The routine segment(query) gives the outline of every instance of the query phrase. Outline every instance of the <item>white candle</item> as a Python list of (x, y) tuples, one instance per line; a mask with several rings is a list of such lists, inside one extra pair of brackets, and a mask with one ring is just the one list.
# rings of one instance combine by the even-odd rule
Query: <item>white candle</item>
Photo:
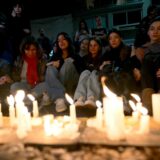
[(36, 98), (34, 97), (30, 94), (26, 95), (30, 98), (33, 104), (33, 117), (35, 118), (39, 116), (38, 102), (34, 99)]
[(13, 95), (9, 95), (11, 96), (7, 97), (7, 99), (9, 106), (9, 111), (10, 125), (13, 126), (14, 126), (16, 117), (15, 114), (14, 102), (14, 98)]
[(32, 130), (31, 117), (31, 113), (28, 112), (26, 115), (26, 123), (27, 131), (31, 131)]
[(152, 103), (153, 115), (153, 119), (158, 122), (160, 122), (160, 94), (152, 94)]
[(101, 106), (102, 105), (100, 101), (96, 101), (97, 108), (96, 112), (96, 116), (97, 128), (101, 129), (103, 126), (103, 112)]
[[(103, 97), (103, 106), (104, 118), (104, 122), (106, 126), (106, 128), (109, 121), (111, 122), (111, 117), (110, 110), (112, 109), (111, 105), (112, 107), (112, 99), (114, 96), (116, 99), (117, 96), (109, 90), (107, 86), (105, 84), (105, 77), (102, 77), (102, 81), (101, 79), (104, 93), (106, 96)], [(112, 97), (112, 98), (108, 98), (111, 97)]]
[(35, 99), (33, 102), (33, 117), (38, 117), (39, 115), (38, 103)]
[(0, 112), (2, 112), (2, 107), (0, 102)]
[(76, 121), (76, 111), (75, 106), (76, 105), (72, 104), (70, 106), (70, 112), (71, 122), (75, 123)]
[(18, 137), (18, 138), (22, 139), (26, 137), (27, 135), (27, 128), (26, 113), (28, 112), (27, 107), (25, 107), (24, 105), (22, 106), (21, 107), (18, 119), (17, 122), (18, 120), (17, 124), (17, 128), (16, 133)]
[(15, 96), (16, 108), (16, 113), (18, 120), (21, 115), (22, 106), (23, 108), (24, 106), (24, 102), (23, 101), (25, 96), (25, 92), (22, 90), (18, 90)]
[(139, 113), (140, 112), (142, 105), (140, 97), (137, 95), (132, 93), (131, 95), (134, 99), (135, 97), (136, 102), (137, 101), (136, 105), (136, 109)]
[(148, 113), (148, 110), (146, 108), (142, 107), (141, 110), (142, 116), (141, 114), (140, 121), (140, 129), (139, 130), (141, 134), (145, 134), (149, 133), (150, 129), (150, 116), (146, 113)]
[(16, 117), (15, 114), (15, 110), (14, 106), (9, 106), (9, 115), (10, 121), (10, 125), (13, 126), (15, 125), (15, 121)]
[(125, 138), (125, 130), (124, 119), (123, 102), (121, 97), (117, 97), (115, 94), (110, 91), (109, 90), (106, 86), (103, 86), (104, 92), (108, 97), (104, 98), (103, 101), (104, 108), (105, 114), (106, 123), (107, 135), (110, 140), (120, 140)]
[(44, 131), (46, 136), (51, 136), (53, 134), (52, 127), (53, 122), (54, 118), (53, 115), (50, 114), (48, 115), (43, 116), (43, 118), (44, 124), (43, 122), (44, 126)]
[(137, 109), (137, 108), (133, 101), (129, 100), (129, 103), (133, 111), (132, 112), (132, 118), (136, 121), (138, 121), (140, 115), (138, 110)]
[(3, 127), (3, 114), (1, 110), (1, 102), (0, 104), (0, 127)]
[(67, 94), (65, 94), (66, 99), (67, 99), (70, 104), (70, 105), (69, 109), (70, 113), (71, 122), (75, 123), (76, 121), (76, 110), (73, 99)]

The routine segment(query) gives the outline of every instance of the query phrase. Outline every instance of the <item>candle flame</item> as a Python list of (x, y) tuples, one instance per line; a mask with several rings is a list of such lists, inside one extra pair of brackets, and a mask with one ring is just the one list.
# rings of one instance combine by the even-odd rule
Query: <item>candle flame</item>
[(137, 94), (131, 93), (131, 96), (138, 102), (142, 101), (141, 100), (139, 96)]
[(7, 101), (10, 106), (14, 106), (14, 99), (13, 95), (9, 95), (11, 96), (7, 96)]
[(129, 100), (129, 103), (133, 111), (136, 111), (137, 109), (135, 103), (133, 101)]
[(22, 102), (25, 96), (25, 92), (22, 90), (18, 90), (15, 96), (15, 101), (18, 102)]
[(110, 97), (108, 98), (113, 98), (117, 97), (116, 94), (115, 94), (109, 90), (109, 89), (105, 84), (103, 87), (103, 90), (106, 96)]
[(65, 92), (65, 96), (67, 100), (70, 104), (73, 104), (74, 102), (72, 98), (66, 93)]
[(114, 98), (117, 97), (116, 94), (115, 94), (109, 90), (109, 89), (105, 84), (105, 82), (107, 78), (103, 76), (101, 79), (102, 86), (103, 88), (104, 94), (110, 98)]
[(140, 111), (143, 115), (147, 115), (148, 113), (148, 112), (147, 108), (143, 107), (141, 107)]
[(27, 94), (28, 98), (33, 102), (35, 99), (35, 97), (33, 95), (29, 94)]
[(102, 105), (102, 104), (98, 99), (96, 102), (96, 106), (100, 108)]

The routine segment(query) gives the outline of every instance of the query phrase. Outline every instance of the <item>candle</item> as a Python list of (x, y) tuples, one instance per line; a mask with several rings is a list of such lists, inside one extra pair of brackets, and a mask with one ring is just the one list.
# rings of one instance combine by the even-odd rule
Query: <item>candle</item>
[(100, 101), (96, 101), (97, 108), (96, 113), (96, 120), (97, 126), (96, 124), (97, 128), (101, 129), (103, 126), (103, 114), (101, 106), (102, 105)]
[(140, 97), (137, 95), (132, 93), (131, 95), (134, 99), (135, 97), (136, 102), (137, 100), (136, 107), (138, 112), (140, 112), (142, 105)]
[(160, 94), (159, 93), (155, 94), (156, 93), (152, 94), (152, 103), (153, 115), (153, 119), (158, 122), (160, 122)]
[(35, 118), (39, 116), (38, 102), (34, 99), (36, 98), (34, 97), (30, 94), (26, 95), (29, 97), (29, 100), (30, 98), (33, 104), (33, 117)]
[(24, 102), (23, 101), (25, 96), (25, 92), (22, 90), (18, 90), (15, 96), (16, 107), (15, 105), (16, 109), (16, 115), (19, 120), (20, 113), (21, 115), (21, 110), (24, 105)]
[(65, 94), (65, 96), (67, 100), (70, 104), (70, 109), (69, 107), (70, 114), (71, 122), (75, 123), (76, 121), (76, 111), (73, 99), (67, 94)]
[(1, 102), (0, 105), (0, 127), (4, 126), (3, 125), (3, 115), (1, 109)]
[[(65, 136), (65, 132), (63, 132), (63, 126), (62, 128), (63, 124), (64, 123), (57, 121), (59, 120), (54, 120), (54, 122), (52, 126), (52, 134), (58, 138), (60, 138), (62, 135), (62, 137)], [(73, 125), (73, 124), (72, 123), (72, 125)]]
[(141, 110), (142, 116), (141, 114), (140, 121), (140, 126), (139, 131), (141, 134), (145, 134), (149, 133), (150, 129), (150, 116), (148, 114), (148, 110), (146, 108), (142, 107)]
[(129, 100), (129, 103), (133, 111), (132, 112), (132, 117), (134, 121), (138, 121), (140, 115), (138, 110), (137, 109), (137, 108), (134, 103), (133, 101)]
[(24, 129), (27, 131), (31, 131), (32, 130), (31, 119), (31, 115), (28, 111), (28, 109), (25, 105), (23, 108), (24, 125)]
[(116, 95), (108, 89), (108, 88), (105, 84), (106, 77), (102, 77), (101, 80), (104, 93), (106, 96), (103, 97), (103, 106), (104, 118), (104, 122), (107, 127), (108, 120), (109, 122), (110, 120), (109, 121), (110, 117), (109, 110), (111, 109), (108, 107), (112, 105), (111, 99), (108, 97), (116, 97)]
[(44, 124), (43, 122), (44, 126), (44, 131), (46, 136), (51, 136), (53, 134), (52, 127), (53, 122), (54, 118), (53, 115), (50, 114), (48, 115), (43, 116), (43, 118)]
[(38, 102), (35, 100), (33, 102), (33, 117), (35, 117), (35, 118), (39, 116)]
[(107, 135), (110, 140), (120, 140), (125, 138), (125, 134), (124, 131), (125, 127), (124, 122), (124, 117), (123, 104), (122, 97), (118, 97), (113, 93), (102, 83), (103, 85), (103, 89), (106, 96), (108, 96), (103, 99), (103, 107), (104, 107), (106, 123)]
[(11, 96), (7, 97), (7, 99), (9, 106), (9, 113), (10, 125), (13, 126), (14, 126), (16, 117), (15, 116), (15, 112), (14, 103), (14, 99), (13, 95), (9, 95)]
[(22, 139), (26, 137), (27, 135), (28, 127), (27, 129), (28, 125), (28, 122), (26, 120), (26, 115), (28, 111), (27, 106), (26, 108), (23, 104), (23, 106), (21, 106), (21, 108), (18, 119), (17, 126), (16, 135), (17, 133), (18, 138)]
[(27, 131), (31, 131), (32, 130), (31, 117), (31, 113), (27, 112), (29, 113), (26, 113), (26, 123)]

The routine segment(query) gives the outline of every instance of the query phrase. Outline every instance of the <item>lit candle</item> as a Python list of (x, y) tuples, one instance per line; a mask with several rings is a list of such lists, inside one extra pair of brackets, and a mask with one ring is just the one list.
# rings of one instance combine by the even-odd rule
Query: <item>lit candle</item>
[(138, 112), (140, 112), (142, 105), (142, 104), (141, 100), (139, 96), (133, 93), (131, 93), (131, 95), (134, 99), (135, 97), (136, 102), (137, 100), (136, 107)]
[(29, 128), (26, 127), (28, 127), (28, 123), (26, 117), (26, 115), (28, 111), (27, 107), (23, 106), (21, 106), (20, 114), (19, 115), (17, 124), (17, 128), (16, 133), (18, 137), (18, 138), (22, 139), (26, 137), (27, 136), (27, 132)]
[[(54, 122), (52, 126), (52, 134), (58, 138), (60, 138), (60, 137), (65, 135), (65, 133), (63, 131), (63, 126), (62, 128), (63, 124), (57, 120), (54, 120)], [(73, 127), (73, 124), (72, 125)]]
[(138, 111), (137, 112), (137, 107), (135, 105), (133, 101), (129, 100), (129, 103), (133, 111), (132, 112), (132, 118), (136, 121), (138, 121), (140, 115)]
[(28, 108), (26, 106), (23, 108), (23, 112), (25, 124), (24, 124), (26, 127), (25, 126), (26, 130), (27, 131), (31, 131), (32, 130), (31, 119), (31, 115), (28, 111)]
[(34, 99), (36, 98), (34, 97), (30, 94), (26, 95), (29, 97), (29, 100), (30, 98), (33, 104), (33, 117), (35, 118), (39, 116), (38, 102)]
[(124, 117), (123, 104), (122, 97), (118, 97), (113, 93), (102, 83), (104, 92), (107, 97), (103, 100), (103, 104), (105, 108), (105, 115), (107, 131), (107, 135), (110, 140), (120, 140), (125, 138), (125, 134), (124, 130), (125, 128), (124, 121)]
[(3, 116), (1, 106), (1, 102), (0, 105), (0, 127), (4, 126), (3, 125)]
[(54, 118), (53, 115), (50, 114), (48, 115), (43, 116), (43, 118), (44, 124), (43, 122), (44, 126), (44, 131), (46, 136), (51, 136), (53, 134), (52, 127), (53, 122)]
[(19, 118), (21, 114), (21, 110), (24, 105), (24, 102), (23, 101), (25, 96), (25, 92), (22, 90), (18, 90), (15, 96), (16, 107), (15, 105), (16, 109), (16, 114), (17, 118)]
[(156, 93), (152, 94), (152, 101), (153, 115), (153, 119), (158, 122), (160, 122), (160, 94), (159, 93), (155, 94)]
[(109, 122), (110, 120), (110, 115), (111, 117), (110, 113), (109, 113), (111, 108), (108, 106), (112, 106), (112, 98), (108, 98), (111, 97), (115, 97), (116, 99), (116, 95), (108, 89), (108, 88), (105, 84), (105, 82), (106, 78), (104, 77), (102, 77), (101, 82), (102, 82), (103, 90), (106, 96), (103, 97), (103, 106), (104, 118), (104, 122), (107, 127), (108, 120)]
[(96, 112), (96, 116), (97, 128), (101, 129), (103, 126), (103, 116), (102, 107), (101, 109), (102, 103), (100, 101), (96, 101), (97, 108)]
[(26, 115), (26, 121), (27, 125), (26, 123), (27, 127), (27, 131), (31, 131), (32, 130), (31, 117), (31, 113), (28, 112)]
[(65, 96), (67, 100), (70, 104), (70, 109), (69, 107), (70, 113), (71, 122), (75, 123), (76, 121), (76, 110), (73, 99), (67, 94), (65, 94)]
[(141, 110), (142, 116), (141, 114), (140, 121), (140, 126), (139, 131), (141, 134), (145, 134), (149, 133), (150, 129), (150, 116), (148, 114), (148, 110), (146, 108), (142, 107)]
[(10, 125), (13, 126), (14, 126), (15, 122), (15, 117), (16, 119), (15, 114), (14, 102), (14, 98), (13, 95), (9, 95), (11, 96), (7, 97), (7, 99), (9, 106), (9, 111)]

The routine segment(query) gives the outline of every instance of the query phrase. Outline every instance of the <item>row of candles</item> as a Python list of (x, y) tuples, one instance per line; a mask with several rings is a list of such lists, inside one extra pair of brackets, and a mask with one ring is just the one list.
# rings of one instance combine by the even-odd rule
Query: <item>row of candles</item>
[[(93, 122), (96, 127), (97, 128), (101, 130), (106, 129), (107, 134), (109, 139), (114, 140), (119, 140), (124, 138), (125, 136), (125, 126), (124, 119), (123, 102), (122, 97), (118, 97), (113, 93), (102, 83), (103, 85), (103, 89), (106, 96), (103, 99), (103, 106), (102, 108), (102, 103), (99, 101), (96, 102), (97, 107), (96, 116), (94, 122)], [(27, 107), (24, 105), (23, 100), (25, 95), (25, 91), (19, 90), (15, 96), (14, 98), (11, 94), (7, 99), (9, 106), (9, 111), (10, 125), (13, 126), (15, 125), (15, 121), (16, 119), (17, 129), (17, 134), (20, 138), (26, 136), (26, 132), (31, 130), (31, 113), (28, 112)], [(147, 113), (147, 108), (143, 107), (139, 97), (134, 94), (130, 94), (136, 99), (137, 103), (135, 104), (134, 102), (130, 100), (129, 103), (131, 107), (133, 110), (132, 116), (135, 120), (140, 122), (140, 133), (149, 133), (149, 127), (150, 117)], [(74, 103), (74, 102), (71, 97), (67, 94), (65, 94), (65, 96), (67, 100), (70, 104), (70, 108), (69, 121), (71, 125), (70, 128), (75, 128), (75, 124), (77, 123), (76, 113), (76, 109)], [(154, 94), (152, 95), (153, 107), (153, 117), (156, 121), (160, 122), (160, 109), (158, 101), (160, 100), (160, 94)], [(46, 133), (46, 135), (54, 135), (55, 131), (51, 131), (50, 127), (55, 128), (55, 123), (51, 124), (51, 123), (52, 122), (47, 120), (46, 115), (44, 119), (44, 121), (48, 121), (44, 123), (44, 129)], [(38, 119), (39, 115), (38, 104), (34, 97), (30, 94), (28, 96), (33, 103), (33, 117), (35, 120)], [(4, 125), (3, 124), (3, 115), (1, 111), (1, 103), (0, 106), (0, 126)], [(90, 126), (92, 122), (88, 120), (88, 125)]]
[[(96, 119), (94, 120), (88, 120), (88, 125), (96, 127), (98, 129), (102, 130), (106, 129), (107, 135), (109, 139), (114, 140), (118, 140), (125, 139), (125, 122), (124, 118), (125, 118), (124, 114), (123, 103), (122, 97), (119, 97), (108, 89), (108, 87), (102, 82), (103, 90), (106, 96), (103, 99), (103, 108), (101, 108), (101, 102), (97, 102), (97, 106)], [(131, 95), (136, 101), (136, 105), (133, 101), (129, 100), (129, 103), (133, 111), (132, 114), (132, 119), (139, 124), (139, 130), (136, 132), (139, 134), (148, 134), (150, 131), (150, 116), (148, 115), (148, 111), (142, 104), (141, 100), (139, 96), (135, 94), (131, 94)], [(155, 121), (160, 122), (160, 102), (159, 104), (160, 98), (160, 94), (153, 94), (152, 96), (153, 118)]]
[[(32, 126), (35, 125), (39, 125), (42, 123), (42, 119), (39, 116), (38, 102), (36, 101), (35, 97), (34, 97), (30, 94), (27, 95), (28, 97), (33, 103), (32, 116), (31, 114), (28, 110), (23, 101), (25, 96), (25, 92), (22, 90), (18, 90), (16, 96), (15, 94), (15, 98), (13, 95), (8, 96), (7, 99), (9, 106), (9, 118), (10, 126), (12, 127), (16, 127), (17, 128), (16, 133), (19, 138), (24, 138), (27, 134), (27, 132), (32, 130)], [(78, 126), (79, 124), (76, 117), (76, 111), (73, 100), (72, 99), (68, 94), (66, 94), (66, 98), (69, 102), (71, 104), (70, 107), (70, 115), (68, 116), (64, 116), (63, 120), (60, 121), (55, 120), (57, 119), (51, 120), (55, 116), (47, 115), (43, 116), (44, 125), (44, 129), (45, 133), (47, 136), (52, 135), (57, 136), (59, 133), (59, 137), (63, 132), (63, 136), (65, 136), (67, 132), (65, 128), (69, 128), (69, 134), (74, 133), (74, 135), (78, 135)], [(0, 127), (3, 127), (3, 116), (1, 108), (1, 102), (0, 104)], [(62, 121), (65, 125), (66, 126), (62, 125)], [(63, 131), (64, 129), (65, 131), (65, 132)]]

